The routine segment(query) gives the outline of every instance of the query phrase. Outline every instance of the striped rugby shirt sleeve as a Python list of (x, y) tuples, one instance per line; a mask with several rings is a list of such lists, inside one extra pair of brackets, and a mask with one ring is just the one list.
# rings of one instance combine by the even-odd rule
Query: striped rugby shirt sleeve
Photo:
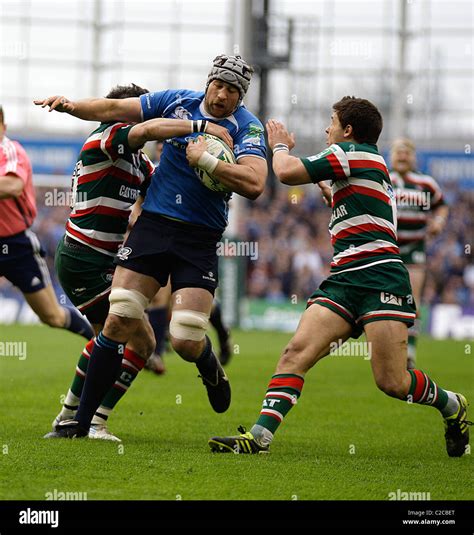
[(134, 125), (126, 123), (115, 123), (108, 127), (104, 132), (101, 139), (100, 148), (112, 161), (114, 161), (120, 158), (129, 159), (134, 151), (129, 147), (128, 136), (131, 129)]
[(338, 144), (333, 144), (318, 154), (301, 159), (313, 183), (325, 180), (333, 180), (344, 179), (350, 176), (350, 169), (348, 159), (344, 150)]

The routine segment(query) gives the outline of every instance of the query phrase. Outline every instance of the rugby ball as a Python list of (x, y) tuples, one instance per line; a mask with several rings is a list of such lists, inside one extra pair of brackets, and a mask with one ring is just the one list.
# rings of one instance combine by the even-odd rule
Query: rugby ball
[[(226, 143), (219, 138), (210, 134), (204, 133), (203, 136), (205, 138), (207, 145), (207, 151), (218, 159), (228, 163), (236, 163), (236, 159), (232, 150)], [(220, 182), (218, 178), (213, 176), (206, 171), (196, 167), (195, 171), (198, 177), (204, 186), (213, 191), (223, 193), (228, 193), (232, 191), (229, 188)]]

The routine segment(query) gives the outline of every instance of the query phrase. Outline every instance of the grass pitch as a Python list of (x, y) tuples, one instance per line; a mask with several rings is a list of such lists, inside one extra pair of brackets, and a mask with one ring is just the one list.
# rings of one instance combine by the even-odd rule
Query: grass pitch
[[(474, 499), (469, 475), (472, 471), (472, 455), (450, 460), (445, 452), (442, 419), (434, 408), (413, 405), (390, 399), (377, 390), (372, 380), (369, 361), (361, 357), (335, 356), (324, 359), (308, 374), (301, 399), (279, 430), (268, 456), (212, 455), (207, 445), (208, 437), (217, 434), (234, 434), (239, 423), (250, 427), (257, 417), (266, 387), (280, 353), (290, 336), (282, 333), (235, 332), (233, 338), (240, 350), (227, 369), (233, 392), (233, 403), (227, 413), (217, 416), (209, 406), (204, 388), (197, 376), (197, 369), (173, 354), (166, 357), (167, 373), (162, 378), (143, 371), (109, 418), (110, 429), (123, 439), (122, 444), (88, 440), (42, 440), (60, 408), (60, 396), (67, 391), (83, 344), (81, 337), (46, 327), (0, 326), (0, 341), (26, 341), (27, 359), (0, 356), (0, 442), (1, 458), (0, 499), (44, 500), (48, 493), (84, 493), (88, 499), (165, 500), (225, 499), (232, 500), (386, 500), (392, 491), (429, 493), (430, 500)], [(443, 387), (462, 392), (470, 399), (474, 399), (472, 358), (465, 342), (438, 341), (422, 338), (419, 345), (419, 366)]]

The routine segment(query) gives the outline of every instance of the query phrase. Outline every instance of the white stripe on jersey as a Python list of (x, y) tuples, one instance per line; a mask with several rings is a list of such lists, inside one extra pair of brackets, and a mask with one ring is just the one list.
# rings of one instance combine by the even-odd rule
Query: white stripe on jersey
[(81, 167), (80, 176), (82, 176), (97, 172), (103, 170), (108, 169), (110, 166), (110, 161), (106, 160), (105, 161), (90, 165), (84, 166)]
[[(139, 178), (143, 181), (145, 177), (141, 170), (136, 167), (132, 164), (121, 158), (119, 158), (113, 162), (113, 166), (118, 168), (130, 174)], [(109, 169), (111, 165), (111, 160), (105, 160), (105, 161), (81, 167), (80, 176), (84, 176), (93, 173), (104, 170)], [(106, 153), (107, 157), (109, 155)]]
[(329, 147), (335, 149), (334, 153), (333, 153), (336, 157), (338, 161), (341, 166), (346, 177), (350, 177), (350, 169), (348, 159), (348, 153), (345, 152), (340, 146), (336, 144), (333, 144)]
[(113, 160), (107, 150), (105, 146), (107, 141), (110, 136), (112, 130), (116, 125), (116, 123), (115, 123), (102, 132), (101, 139), (100, 147), (102, 151), (111, 161)]
[(385, 195), (390, 200), (391, 198), (387, 191), (385, 187), (377, 182), (369, 180), (350, 177), (346, 179), (339, 180), (334, 182), (333, 187), (333, 194), (337, 192), (350, 186), (358, 186), (368, 188), (376, 191)]
[(376, 250), (382, 248), (388, 247), (393, 248), (393, 247), (397, 248), (397, 246), (390, 242), (380, 239), (368, 242), (357, 247), (349, 247), (336, 255), (332, 259), (333, 263), (337, 264), (339, 260), (349, 256), (353, 256), (359, 254)]
[(121, 210), (130, 210), (133, 203), (129, 201), (122, 201), (107, 197), (101, 196), (93, 199), (75, 203), (73, 214), (78, 210), (84, 210), (92, 207), (99, 206), (104, 206)]
[(90, 135), (88, 138), (87, 138), (84, 144), (84, 145), (91, 142), (100, 140), (102, 138), (102, 134), (101, 132)]
[[(99, 231), (92, 229), (85, 229), (80, 227), (76, 225), (70, 220), (68, 220), (68, 223), (72, 229), (80, 233), (89, 238), (107, 242), (122, 242), (124, 237), (123, 234), (118, 234)], [(71, 236), (75, 239), (78, 239), (74, 236)]]
[(119, 158), (114, 162), (114, 166), (130, 174), (139, 178), (142, 183), (145, 179), (145, 177), (143, 173), (140, 169), (129, 162), (121, 158)]
[(331, 235), (336, 235), (342, 230), (352, 227), (359, 226), (365, 224), (374, 224), (386, 228), (390, 230), (396, 235), (396, 227), (391, 223), (388, 220), (367, 214), (363, 214), (346, 219), (335, 224), (330, 230)]
[(386, 163), (384, 159), (381, 155), (374, 154), (362, 151), (348, 151), (346, 154), (348, 161), (355, 160), (368, 160), (377, 162), (382, 164), (386, 166)]

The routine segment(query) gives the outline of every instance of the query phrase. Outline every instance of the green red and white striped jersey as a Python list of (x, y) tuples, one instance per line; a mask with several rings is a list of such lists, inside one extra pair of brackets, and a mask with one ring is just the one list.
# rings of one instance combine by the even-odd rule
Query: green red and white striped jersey
[(104, 254), (114, 257), (124, 239), (132, 206), (140, 194), (144, 195), (149, 184), (155, 166), (141, 150), (132, 150), (128, 143), (128, 134), (133, 125), (124, 123), (104, 123), (91, 133), (82, 148), (73, 174), (72, 187), (72, 211), (66, 224), (66, 234), (76, 240)]
[(379, 154), (375, 144), (360, 144), (344, 142), (331, 145), (320, 154), (301, 159), (313, 182), (332, 180), (332, 214), (329, 226), (334, 251), (331, 267), (332, 274), (363, 269), (378, 264), (390, 262), (402, 262), (397, 243), (396, 223), (397, 219), (395, 198), (388, 170), (384, 158)]
[(403, 176), (396, 172), (391, 170), (390, 175), (395, 193), (397, 205), (398, 225), (398, 243), (402, 253), (408, 252), (413, 245), (424, 241), (426, 237), (426, 226), (429, 212), (444, 204), (443, 194), (437, 182), (430, 176), (415, 172), (408, 172)]

